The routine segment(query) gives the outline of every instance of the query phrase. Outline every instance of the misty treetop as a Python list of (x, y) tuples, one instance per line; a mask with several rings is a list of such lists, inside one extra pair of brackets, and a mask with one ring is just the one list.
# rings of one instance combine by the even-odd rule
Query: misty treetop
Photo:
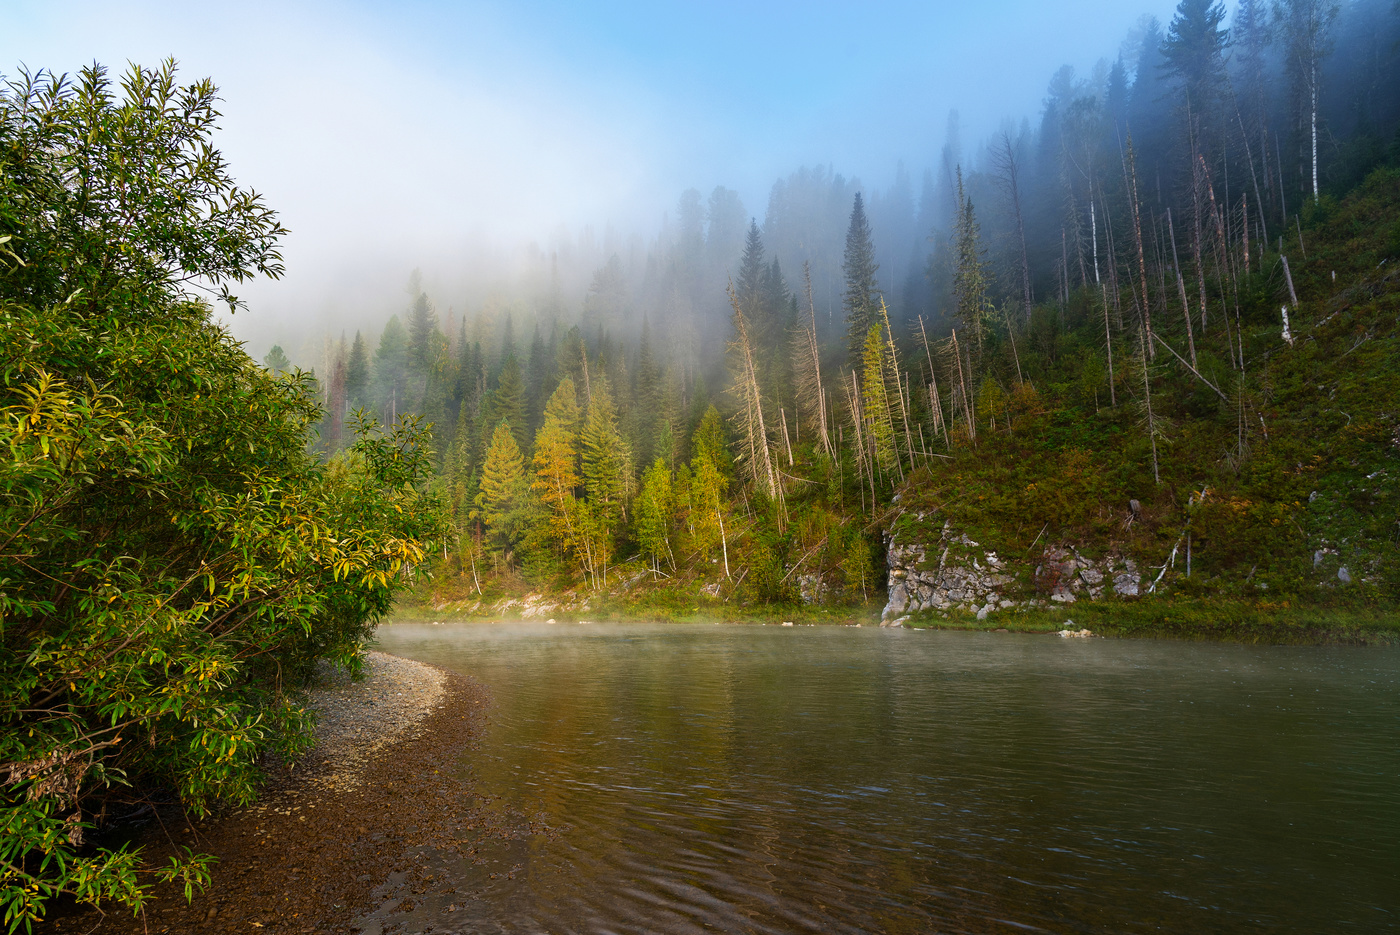
[[(458, 549), (444, 565), (481, 593), (485, 571), (542, 585), (606, 589), (611, 567), (637, 561), (681, 580), (713, 570), (750, 599), (794, 600), (801, 579), (832, 596), (864, 594), (893, 493), (908, 484), (926, 492), (1016, 462), (1024, 473), (962, 516), (1004, 538), (1112, 536), (1106, 519), (1130, 500), (1156, 502), (1153, 523), (1128, 531), (1140, 544), (1172, 533), (1203, 502), (1275, 502), (1284, 488), (1259, 478), (1287, 430), (1274, 427), (1283, 306), (1297, 330), (1316, 271), (1309, 231), (1324, 231), (1342, 196), (1400, 157), (1400, 65), (1389, 39), (1400, 37), (1400, 16), (1386, 3), (1243, 2), (1230, 20), (1219, 3), (1183, 0), (1167, 24), (1144, 18), (1116, 55), (1082, 77), (1066, 66), (1051, 76), (1043, 110), (965, 152), (954, 113), (938, 160), (916, 180), (901, 164), (891, 188), (876, 192), (825, 167), (804, 168), (774, 183), (761, 224), (731, 189), (687, 190), (654, 241), (585, 234), (576, 247), (538, 256), (535, 274), (444, 320), (419, 277), (379, 337), (328, 342), (318, 367), (331, 418), (321, 433), (333, 449), (335, 415), (353, 408), (336, 374), (356, 372), (357, 400), (386, 417), (409, 408), (438, 425), (438, 482), (452, 504)], [(1065, 464), (1035, 451), (1099, 451), (1098, 479), (1084, 491), (1100, 521), (1045, 500)], [(1311, 532), (1256, 565), (1250, 583), (1302, 579), (1278, 570), (1304, 553)], [(1381, 234), (1364, 255), (1385, 258)]]

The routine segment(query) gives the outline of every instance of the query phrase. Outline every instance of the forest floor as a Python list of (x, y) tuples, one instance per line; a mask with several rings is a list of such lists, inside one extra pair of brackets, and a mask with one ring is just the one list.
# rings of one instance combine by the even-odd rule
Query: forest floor
[(111, 933), (251, 932), (342, 933), (358, 928), (356, 920), (390, 903), (404, 908), (433, 873), (426, 855), (450, 852), (470, 860), (475, 844), (486, 838), (512, 838), (531, 833), (529, 826), (476, 794), (466, 755), (475, 748), (490, 700), (485, 688), (469, 678), (381, 653), (371, 653), (366, 678), (355, 683), (343, 677), (310, 693), (318, 718), (318, 744), (294, 767), (273, 767), (263, 796), (253, 806), (203, 820), (189, 820), (172, 804), (132, 835), (151, 866), (159, 866), (180, 846), (216, 856), (212, 886), (188, 903), (178, 885), (160, 885), (141, 915), (110, 906), (104, 915), (88, 907), (61, 907), (39, 930), (107, 935)]

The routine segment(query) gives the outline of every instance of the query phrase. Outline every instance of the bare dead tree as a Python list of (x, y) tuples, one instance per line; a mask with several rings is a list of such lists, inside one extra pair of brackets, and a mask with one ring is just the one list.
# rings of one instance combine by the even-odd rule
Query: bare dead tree
[(1191, 362), (1193, 367), (1197, 365), (1197, 360), (1191, 316), (1184, 281), (1180, 271), (1177, 249), (1171, 210), (1169, 207), (1167, 213), (1169, 236), (1171, 243), (1174, 268), (1186, 325)]
[(798, 405), (806, 409), (816, 423), (819, 438), (825, 454), (835, 457), (830, 437), (825, 393), (822, 387), (820, 349), (818, 342), (813, 293), (809, 263), (804, 261), (804, 282), (809, 315), (807, 321), (800, 325), (793, 339), (793, 361)]
[(728, 290), (731, 305), (735, 337), (729, 344), (736, 357), (736, 385), (742, 404), (738, 422), (748, 453), (748, 473), (754, 482), (764, 484), (770, 497), (775, 501), (781, 498), (762, 406), (762, 398), (747, 320), (740, 306), (737, 295), (731, 283)]
[(1014, 214), (1020, 251), (1023, 313), (1028, 319), (1033, 304), (1032, 291), (1024, 222), (1019, 189), (1019, 168), (1014, 146), (1009, 131), (1003, 130), (1001, 137), (991, 155), (995, 176), (1009, 194)]

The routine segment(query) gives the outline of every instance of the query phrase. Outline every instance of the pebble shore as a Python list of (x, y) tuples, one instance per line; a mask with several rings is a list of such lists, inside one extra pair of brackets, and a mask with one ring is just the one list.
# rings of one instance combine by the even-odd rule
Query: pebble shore
[(187, 902), (179, 885), (159, 885), (141, 916), (113, 905), (104, 915), (90, 909), (57, 913), (36, 931), (123, 935), (139, 933), (232, 932), (344, 933), (361, 928), (354, 921), (384, 904), (384, 882), (394, 880), (396, 892), (410, 892), (425, 869), (422, 854), (458, 852), (477, 835), (494, 832), (495, 821), (473, 794), (469, 755), (483, 727), (489, 696), (476, 681), (427, 665), (377, 652), (368, 654), (366, 678), (358, 682), (334, 671), (308, 696), (318, 717), (317, 744), (293, 767), (273, 771), (263, 796), (251, 807), (195, 823), (166, 814), (140, 836), (148, 866), (161, 866), (178, 847), (216, 856), (211, 889)]

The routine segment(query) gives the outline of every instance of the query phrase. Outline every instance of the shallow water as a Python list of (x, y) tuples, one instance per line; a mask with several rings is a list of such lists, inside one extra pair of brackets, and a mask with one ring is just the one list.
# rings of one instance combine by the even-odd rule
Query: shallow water
[(476, 862), (434, 856), (445, 878), (409, 912), (389, 906), (366, 923), (440, 932), (1120, 932), (1395, 931), (1400, 924), (1400, 654), (1392, 649), (1247, 646), (857, 628), (681, 625), (395, 625), (377, 631), (381, 649), (468, 673), (489, 686), (494, 698), (490, 732), (471, 760), (483, 793), (565, 831), (482, 846)]

